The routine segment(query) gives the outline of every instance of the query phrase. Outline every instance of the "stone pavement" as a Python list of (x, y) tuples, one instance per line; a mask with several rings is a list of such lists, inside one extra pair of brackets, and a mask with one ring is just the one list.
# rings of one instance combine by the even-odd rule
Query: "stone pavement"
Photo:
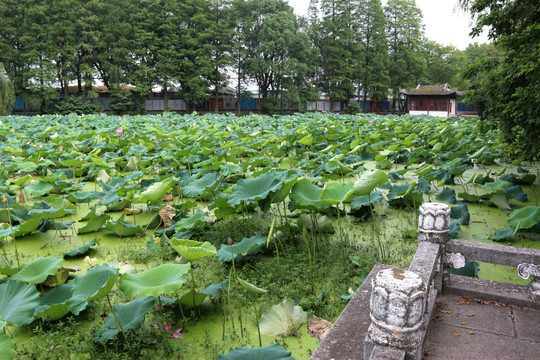
[(446, 295), (439, 295), (436, 305), (428, 327), (428, 331), (423, 349), (423, 359), (433, 360), (438, 359), (492, 359), (531, 360), (540, 359), (540, 310), (518, 307), (493, 301), (474, 300), (466, 296)]

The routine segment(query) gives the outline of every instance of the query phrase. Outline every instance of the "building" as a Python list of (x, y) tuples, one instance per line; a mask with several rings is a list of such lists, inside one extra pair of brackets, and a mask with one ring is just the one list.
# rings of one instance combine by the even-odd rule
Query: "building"
[(413, 90), (404, 93), (408, 99), (408, 113), (414, 115), (428, 115), (442, 117), (452, 117), (458, 115), (457, 106), (460, 98), (462, 98), (463, 93), (451, 89), (449, 85), (445, 84), (446, 85), (419, 85)]

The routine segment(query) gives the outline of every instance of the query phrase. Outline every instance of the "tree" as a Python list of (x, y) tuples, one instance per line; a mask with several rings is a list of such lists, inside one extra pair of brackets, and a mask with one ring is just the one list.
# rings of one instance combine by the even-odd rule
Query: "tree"
[(523, 156), (529, 159), (538, 158), (540, 154), (540, 145), (538, 141), (540, 137), (540, 75), (540, 24), (540, 8), (536, 0), (505, 1), (487, 0), (460, 0), (462, 6), (469, 9), (476, 18), (476, 25), (472, 31), (473, 35), (479, 34), (484, 26), (490, 27), (488, 35), (494, 42), (501, 55), (497, 58), (488, 58), (482, 64), (478, 64), (474, 67), (484, 78), (480, 94), (487, 100), (485, 106), (484, 117), (490, 119), (491, 123), (501, 129), (507, 141), (515, 146), (518, 151), (516, 155)]
[(387, 41), (385, 31), (385, 17), (380, 0), (365, 0), (360, 3), (359, 15), (361, 16), (360, 29), (359, 33), (361, 36), (359, 61), (357, 70), (358, 78), (358, 99), (362, 93), (363, 95), (364, 112), (368, 110), (365, 105), (368, 95), (379, 104), (388, 98), (388, 90), (390, 83), (390, 79), (388, 75), (388, 64)]
[(385, 8), (385, 12), (387, 24), (387, 37), (389, 45), (389, 55), (390, 61), (389, 65), (390, 87), (393, 99), (393, 108), (396, 109), (396, 105), (399, 105), (400, 111), (404, 110), (401, 105), (401, 90), (411, 88), (417, 85), (424, 71), (425, 64), (422, 57), (421, 47), (423, 35), (423, 28), (421, 23), (422, 17), (421, 11), (416, 5), (415, 0), (389, 0)]
[(467, 66), (468, 62), (465, 52), (457, 49), (452, 46), (444, 46), (434, 41), (426, 41), (424, 44), (424, 49), (426, 65), (426, 72), (421, 82), (427, 84), (450, 84), (452, 88), (463, 90), (465, 90), (465, 84), (458, 80), (457, 74)]
[(14, 89), (13, 85), (8, 76), (4, 68), (2, 63), (0, 63), (0, 116), (9, 114), (13, 109), (15, 100)]

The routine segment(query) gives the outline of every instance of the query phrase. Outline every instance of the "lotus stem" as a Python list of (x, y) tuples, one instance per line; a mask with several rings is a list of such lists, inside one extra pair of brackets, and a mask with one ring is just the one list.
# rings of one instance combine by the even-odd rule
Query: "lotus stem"
[[(370, 194), (372, 193), (368, 193), (368, 199), (370, 210), (370, 211), (372, 218), (373, 227), (376, 235), (380, 253), (381, 259), (382, 262), (385, 258), (384, 253), (384, 249), (383, 249), (379, 234), (377, 225), (375, 220), (373, 207), (371, 201)], [(413, 197), (413, 202), (414, 200), (414, 195)]]
[(259, 318), (257, 305), (255, 301), (254, 300), (253, 304), (255, 312), (257, 325), (258, 335), (259, 343), (259, 347), (262, 347), (261, 333), (260, 330), (260, 323)]
[(229, 274), (228, 282), (227, 297), (228, 309), (229, 315), (231, 319), (231, 323), (233, 331), (233, 335), (235, 332), (234, 318), (233, 316), (230, 299), (230, 294), (232, 282), (231, 283), (232, 273), (232, 268)]
[(308, 256), (309, 269), (311, 284), (312, 292), (314, 292), (314, 284), (313, 267), (311, 255), (310, 244), (308, 238), (307, 229), (304, 225), (303, 230), (303, 238), (307, 248)]
[(11, 232), (13, 238), (13, 242), (16, 256), (17, 263), (17, 267), (20, 268), (20, 264), (18, 250), (17, 248), (16, 237), (13, 230), (12, 222), (11, 217), (10, 210), (7, 205), (8, 200), (7, 199), (6, 197), (3, 197), (2, 201), (6, 210), (8, 214), (8, 218)]
[[(111, 303), (110, 298), (108, 293), (107, 295), (106, 295), (109, 306), (114, 317), (121, 331), (126, 342), (127, 343), (129, 343), (125, 332), (119, 319)], [(158, 300), (159, 302), (159, 298), (158, 296)]]

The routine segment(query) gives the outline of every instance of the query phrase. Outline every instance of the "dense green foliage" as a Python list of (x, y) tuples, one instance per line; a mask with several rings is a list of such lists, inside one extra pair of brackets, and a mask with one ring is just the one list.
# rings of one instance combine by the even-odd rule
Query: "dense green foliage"
[(489, 28), (489, 36), (494, 42), (499, 53), (498, 57), (488, 58), (468, 70), (469, 78), (481, 79), (482, 83), (470, 97), (474, 101), (483, 102), (485, 107), (483, 116), (490, 119), (492, 123), (502, 129), (507, 141), (515, 145), (516, 151), (530, 158), (538, 158), (540, 154), (540, 146), (538, 140), (540, 136), (540, 76), (540, 8), (536, 0), (510, 1), (477, 0), (461, 0), (462, 5), (470, 10), (478, 19), (472, 34), (478, 34), (485, 25)]
[(0, 61), (0, 115), (5, 115), (10, 113), (14, 105), (15, 98), (13, 85), (4, 69), (3, 65)]
[[(200, 102), (224, 92), (230, 92), (233, 85), (238, 98), (242, 97), (247, 87), (256, 84), (262, 100), (258, 110), (265, 112), (279, 112), (288, 101), (301, 111), (322, 92), (330, 99), (333, 109), (336, 101), (347, 103), (369, 97), (376, 100), (385, 100), (390, 94), (396, 100), (400, 98), (402, 89), (410, 89), (419, 84), (449, 83), (454, 88), (466, 89), (470, 83), (456, 79), (456, 74), (470, 64), (468, 52), (426, 41), (422, 27), (422, 15), (414, 0), (390, 0), (383, 9), (381, 0), (312, 0), (307, 18), (298, 18), (285, 0), (155, 0), (114, 0), (92, 1), (74, 0), (30, 1), (4, 0), (0, 2), (0, 60), (13, 84), (16, 95), (24, 98), (26, 102), (46, 112), (55, 111), (54, 104), (58, 98), (66, 98), (72, 91), (92, 97), (91, 85), (103, 83), (115, 97), (114, 108), (115, 113), (142, 112), (139, 99), (155, 88), (164, 89), (164, 108), (169, 110), (169, 93), (175, 92), (185, 99), (188, 113)], [(122, 92), (127, 84), (136, 87), (129, 96)], [(400, 102), (394, 101), (394, 110), (399, 110)]]

